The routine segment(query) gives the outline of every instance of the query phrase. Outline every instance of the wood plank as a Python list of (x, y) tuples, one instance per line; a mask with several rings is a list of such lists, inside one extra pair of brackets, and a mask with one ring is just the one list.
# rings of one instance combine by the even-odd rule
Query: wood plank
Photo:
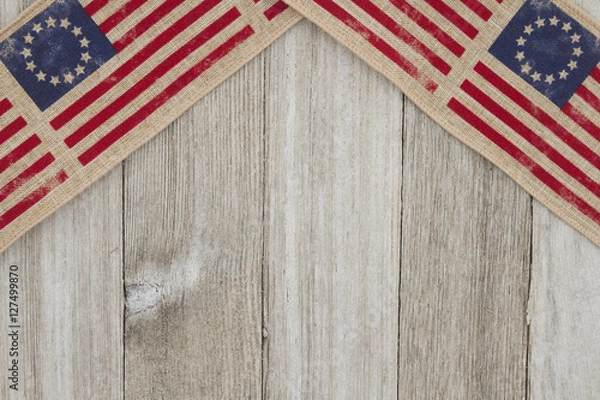
[[(600, 270), (599, 265), (600, 249), (537, 202), (534, 205), (534, 231), (531, 298), (529, 306), (529, 314), (531, 323), (530, 344), (530, 398), (559, 398), (588, 399), (597, 398), (600, 390), (600, 343), (598, 339), (600, 331)], [(581, 0), (575, 2), (584, 8), (593, 18), (600, 20), (600, 8), (595, 0)]]
[[(20, 357), (22, 386), (17, 396), (7, 389), (5, 378), (0, 386), (0, 398), (7, 399), (43, 398), (80, 399), (122, 399), (123, 377), (122, 354), (123, 310), (121, 255), (121, 169), (117, 168), (22, 237), (0, 255), (2, 270), (2, 293), (7, 293), (8, 266), (15, 264), (19, 266), (22, 283), (20, 294), (20, 310), (23, 320)], [(1, 310), (8, 310), (7, 298), (3, 295), (0, 301)], [(6, 349), (6, 335), (1, 335), (0, 348)], [(3, 311), (2, 323), (4, 330), (8, 325)], [(9, 359), (3, 354), (2, 360)]]
[[(9, 325), (5, 315), (8, 308), (8, 267), (12, 264), (18, 265), (21, 283), (19, 304), (22, 321), (19, 361), (21, 367), (19, 392), (8, 390), (5, 372), (0, 386), (0, 399), (39, 399), (43, 398), (78, 399), (122, 399), (123, 388), (122, 343), (123, 308), (121, 226), (122, 181), (120, 168), (116, 168), (82, 194), (78, 196), (26, 234), (0, 255), (0, 294), (0, 317), (3, 333), (0, 337), (0, 346), (3, 372), (8, 360), (6, 330)], [(34, 1), (0, 0), (0, 26), (4, 26)]]
[(600, 258), (600, 249), (537, 202), (534, 207), (534, 227), (532, 285), (529, 313), (531, 323), (530, 344), (530, 399), (563, 398), (594, 399), (600, 392), (600, 344), (598, 340), (600, 329), (600, 270), (598, 262)]
[(264, 81), (263, 58), (259, 56), (193, 107), (165, 131), (125, 161), (125, 235), (126, 331), (125, 335), (126, 399), (261, 398), (261, 298), (264, 168)]
[(440, 398), (488, 399), (497, 398), (524, 398), (526, 385), (527, 329), (525, 311), (528, 293), (531, 217), (529, 196), (505, 175), (488, 162), (445, 132), (409, 102), (406, 107), (405, 119), (402, 254), (400, 306), (398, 389), (399, 398), (421, 399)]
[(267, 50), (267, 208), (267, 226), (264, 287), (265, 297), (264, 320), (264, 381), (266, 397), (272, 399), (295, 398), (396, 398), (397, 325), (399, 257), (402, 105), (402, 94), (364, 63), (308, 21), (303, 21)]

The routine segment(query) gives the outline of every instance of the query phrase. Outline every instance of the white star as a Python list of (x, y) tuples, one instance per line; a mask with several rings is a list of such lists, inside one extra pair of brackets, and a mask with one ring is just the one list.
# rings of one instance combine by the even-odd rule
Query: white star
[(25, 42), (25, 43), (30, 44), (33, 42), (34, 38), (30, 33), (27, 33), (27, 35), (23, 37)]
[(559, 79), (563, 79), (566, 80), (569, 74), (570, 73), (566, 72), (563, 68), (563, 70), (559, 72)]
[(577, 61), (571, 60), (569, 64), (568, 63), (568, 67), (572, 70), (577, 69)]
[(551, 85), (555, 80), (554, 76), (552, 75), (546, 75), (546, 77), (545, 82)]
[(35, 65), (34, 61), (31, 61), (26, 63), (26, 66), (27, 64), (26, 70), (33, 72), (34, 72), (37, 66)]
[(532, 25), (526, 25), (524, 29), (524, 33), (530, 35), (533, 31), (534, 33), (534, 27), (533, 29)]
[(535, 21), (535, 23), (538, 27), (539, 28), (543, 27), (544, 25), (545, 27), (545, 19), (540, 18), (542, 17), (537, 17), (539, 18)]
[(582, 52), (581, 47), (577, 47), (579, 48), (574, 48), (573, 53), (573, 55), (578, 57), (582, 55), (583, 54), (583, 50)]
[(519, 51), (515, 57), (517, 59), (520, 61), (522, 61), (525, 57), (524, 51)]
[(520, 38), (516, 40), (518, 44), (518, 46), (524, 46), (527, 40), (522, 37), (520, 37)]
[(72, 83), (74, 79), (74, 77), (69, 71), (68, 73), (63, 75), (64, 79), (66, 83)]
[(41, 71), (39, 73), (35, 75), (37, 78), (39, 83), (40, 80), (41, 81), (45, 81), (46, 74)]
[(82, 75), (80, 74), (84, 74), (85, 67), (80, 65), (79, 65), (74, 69), (77, 74), (77, 76)]
[(32, 56), (31, 51), (32, 50), (28, 48), (24, 48), (24, 50), (19, 54), (22, 54), (27, 60), (27, 58)]
[(50, 17), (45, 21), (47, 25), (47, 27), (55, 27), (55, 23), (57, 21), (51, 17)]
[(560, 22), (560, 20), (555, 16), (553, 16), (549, 21), (551, 26), (558, 26), (558, 22)]
[(85, 62), (86, 63), (90, 61), (92, 57), (89, 54), (89, 52), (84, 52), (86, 53), (81, 53), (81, 60)]
[(571, 23), (563, 23), (563, 28), (561, 29), (568, 33), (571, 29), (572, 31)]
[(536, 71), (537, 72), (535, 72), (531, 75), (531, 79), (532, 78), (534, 82), (537, 82), (541, 80), (541, 74)]
[(67, 29), (71, 24), (68, 19), (69, 18), (64, 18), (66, 19), (61, 19), (60, 27)]
[(42, 30), (43, 32), (43, 28), (41, 27), (41, 23), (37, 23), (33, 26), (32, 30), (39, 34)]
[(81, 27), (79, 27), (75, 26), (73, 30), (71, 31), (74, 35), (76, 37), (82, 34), (82, 32)]
[(83, 39), (79, 41), (80, 43), (80, 47), (84, 47), (88, 48), (90, 46), (88, 46), (90, 42), (85, 36)]
[(59, 77), (57, 76), (52, 76), (51, 80), (50, 81), (51, 84), (56, 87), (57, 85), (61, 83)]
[(527, 63), (523, 65), (521, 69), (521, 72), (528, 75), (532, 68), (528, 63)]
[(575, 33), (571, 36), (572, 43), (578, 43), (580, 40), (581, 39), (581, 35), (579, 35)]

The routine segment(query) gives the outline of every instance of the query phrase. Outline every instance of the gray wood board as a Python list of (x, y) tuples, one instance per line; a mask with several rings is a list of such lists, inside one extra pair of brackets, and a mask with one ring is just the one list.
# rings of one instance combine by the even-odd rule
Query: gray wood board
[[(5, 380), (0, 386), (1, 398), (126, 399), (251, 398), (594, 398), (600, 390), (600, 284), (599, 249), (534, 201), (500, 171), (439, 128), (390, 83), (308, 21), (303, 21), (100, 181), (20, 239), (0, 256), (2, 275), (12, 263), (20, 266), (24, 323), (22, 392), (9, 394)], [(32, 1), (0, 0), (0, 24), (5, 25)], [(589, 0), (577, 2), (600, 20), (600, 8)], [(2, 334), (0, 348), (4, 354), (8, 341)], [(0, 297), (0, 308), (8, 308), (7, 296)], [(4, 294), (8, 279), (0, 282)]]

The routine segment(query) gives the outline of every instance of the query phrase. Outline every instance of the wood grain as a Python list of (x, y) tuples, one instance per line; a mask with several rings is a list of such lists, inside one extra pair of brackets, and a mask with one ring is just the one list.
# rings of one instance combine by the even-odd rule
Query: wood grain
[[(7, 310), (5, 271), (11, 263), (21, 266), (23, 327), (22, 391), (15, 395), (0, 383), (0, 398), (17, 399), (269, 399), (332, 398), (415, 399), (469, 398), (594, 399), (600, 391), (600, 294), (600, 250), (537, 203), (501, 172), (439, 128), (392, 85), (307, 20), (302, 22), (116, 169), (20, 239), (0, 256), (0, 309)], [(13, 20), (32, 0), (0, 0), (0, 27)], [(600, 7), (592, 0), (578, 0), (599, 21)], [(7, 336), (0, 334), (0, 359), (6, 360)], [(1, 330), (7, 325), (2, 311)]]
[(125, 251), (126, 313), (125, 352), (126, 399), (216, 399), (259, 398), (261, 393), (261, 269), (263, 253), (264, 129), (263, 119), (264, 77), (261, 55), (193, 107), (164, 132), (125, 161)]
[(303, 21), (267, 50), (267, 202), (267, 226), (264, 288), (265, 350), (263, 361), (265, 394), (270, 399), (329, 398), (390, 399), (396, 396), (397, 328), (400, 217), (402, 95), (383, 78), (310, 22)]
[(534, 234), (531, 302), (529, 308), (531, 324), (530, 347), (530, 390), (532, 399), (596, 399), (600, 390), (600, 320), (600, 270), (599, 265), (600, 249), (537, 202), (534, 208)]
[(407, 102), (405, 120), (402, 237), (402, 269), (400, 295), (398, 392), (400, 398), (518, 399), (524, 396), (526, 385), (527, 326), (525, 316), (529, 277), (531, 217), (530, 197), (511, 180), (487, 161), (447, 134), (412, 104)]
[[(0, 337), (0, 349), (3, 372), (8, 359), (7, 330), (8, 290), (8, 268), (12, 263), (19, 266), (21, 283), (19, 305), (22, 322), (19, 361), (21, 365), (19, 391), (8, 390), (4, 371), (0, 387), (0, 399), (117, 399), (123, 397), (123, 346), (122, 258), (121, 215), (122, 204), (121, 169), (116, 168), (86, 191), (63, 207), (25, 235), (0, 255), (0, 298), (2, 333)], [(4, 26), (18, 16), (33, 1), (1, 0), (0, 5), (0, 26)]]
[[(8, 267), (12, 264), (19, 266), (21, 283), (19, 305), (22, 322), (19, 361), (21, 367), (19, 392), (8, 390), (5, 378), (0, 386), (0, 399), (122, 399), (123, 376), (122, 347), (123, 336), (121, 246), (121, 170), (117, 168), (22, 237), (0, 256), (2, 279), (0, 306), (2, 310), (2, 330), (7, 328), (6, 311), (8, 307), (7, 299)], [(3, 334), (0, 340), (3, 360), (7, 360), (7, 336)]]
[[(2, 268), (2, 293), (6, 293), (7, 267), (13, 263), (19, 266), (22, 281), (20, 311), (24, 319), (21, 339), (22, 351), (20, 358), (22, 387), (18, 394), (8, 391), (4, 381), (0, 388), (0, 397), (4, 399), (42, 399), (51, 398), (74, 399), (114, 399), (122, 397), (123, 370), (122, 357), (123, 320), (120, 219), (121, 199), (121, 171), (118, 167), (84, 193), (63, 207), (21, 238), (0, 256)], [(2, 296), (0, 303), (2, 310), (7, 310), (6, 297)], [(0, 348), (5, 349), (5, 335), (1, 335)]]

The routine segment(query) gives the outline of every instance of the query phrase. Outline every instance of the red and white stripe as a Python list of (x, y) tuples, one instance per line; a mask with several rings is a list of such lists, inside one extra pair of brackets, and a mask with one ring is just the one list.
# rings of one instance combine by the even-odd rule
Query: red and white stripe
[(600, 118), (600, 67), (595, 67), (587, 78), (578, 89), (573, 97), (560, 109), (583, 129), (600, 142), (600, 128), (591, 120)]
[[(600, 120), (600, 68), (595, 69), (569, 102), (560, 109), (487, 53), (468, 52), (474, 39), (485, 29), (500, 29), (497, 25), (489, 25), (494, 14), (502, 8), (500, 0), (311, 0), (358, 35), (350, 35), (356, 41), (365, 40), (379, 53), (365, 55), (377, 62), (388, 61), (385, 70), (389, 72), (389, 60), (400, 69), (394, 80), (418, 82), (431, 96), (429, 100), (433, 103), (441, 100), (455, 115), (451, 119), (471, 126), (474, 135), (469, 134), (469, 140), (481, 142), (476, 133), (485, 137), (533, 175), (545, 189), (551, 191), (599, 225), (600, 222), (600, 128), (594, 121)], [(474, 65), (474, 76), (464, 81), (457, 92), (452, 90), (453, 83), (464, 71), (464, 64)], [(455, 69), (460, 69), (457, 75), (449, 76)]]
[[(114, 42), (115, 49), (122, 51), (164, 19), (173, 18), (172, 23), (158, 31), (132, 54), (117, 68), (99, 83), (89, 88), (85, 93), (57, 112), (50, 122), (51, 127), (65, 134), (64, 144), (78, 152), (77, 159), (86, 166), (136, 127), (234, 49), (254, 34), (253, 28), (243, 22), (240, 12), (235, 6), (215, 16), (215, 10), (224, 0), (206, 0), (194, 3), (194, 7), (182, 0), (165, 0), (140, 20), (137, 24)], [(131, 0), (123, 4), (122, 8), (99, 23), (100, 28), (107, 33), (136, 12), (146, 1)], [(144, 65), (142, 77), (124, 90), (118, 85), (134, 73), (138, 73)], [(84, 8), (93, 15), (107, 4), (102, 0), (93, 0)], [(107, 121), (121, 121), (100, 137), (96, 134)], [(276, 4), (266, 11), (272, 19), (283, 10)], [(210, 43), (212, 50), (198, 60), (197, 53), (203, 54), (203, 47)], [(163, 58), (157, 54), (170, 48), (176, 49)], [(182, 6), (185, 13), (177, 18), (172, 17), (174, 10), (182, 11)], [(181, 65), (187, 66), (178, 76), (173, 76), (174, 71), (179, 71)], [(195, 24), (204, 28), (199, 31), (188, 28)], [(196, 57), (194, 63), (189, 66), (191, 57)], [(92, 142), (85, 140), (92, 136), (96, 136)], [(216, 37), (220, 41), (215, 48)]]
[[(40, 201), (67, 179), (67, 174), (54, 164), (55, 158), (51, 152), (46, 152), (40, 155), (34, 154), (43, 141), (35, 133), (27, 134), (26, 130), (29, 125), (23, 117), (14, 113), (13, 105), (8, 98), (0, 99), (0, 144), (2, 148), (0, 155), (0, 212), (0, 230), (7, 226)], [(27, 138), (20, 142), (19, 138), (24, 136)]]
[[(491, 4), (500, 4), (503, 0), (460, 0), (461, 5), (445, 0), (349, 0), (356, 9), (341, 6), (335, 0), (312, 0), (318, 5), (361, 36), (384, 56), (399, 67), (404, 73), (421, 84), (427, 91), (434, 93), (440, 85), (441, 77), (449, 75), (453, 64), (465, 53), (465, 42), (476, 38), (479, 32), (478, 26), (488, 21), (493, 15)], [(379, 35), (371, 28), (375, 24), (387, 31), (393, 39), (386, 38)], [(453, 29), (447, 29), (447, 25), (451, 25)]]
[(581, 126), (585, 125), (582, 117), (577, 119), (577, 114), (583, 114), (575, 108), (576, 100), (572, 100), (565, 106), (568, 111), (563, 114), (559, 110), (551, 115), (545, 109), (552, 107), (550, 102), (540, 96), (536, 103), (498, 73), (494, 67), (479, 61), (473, 69), (478, 74), (473, 78), (465, 80), (460, 87), (464, 95), (453, 97), (447, 105), (456, 114), (528, 170), (549, 189), (595, 222), (600, 224), (600, 210), (593, 206), (600, 198), (600, 158), (594, 148), (599, 137), (597, 127), (587, 126), (586, 132), (572, 130), (573, 119)]

